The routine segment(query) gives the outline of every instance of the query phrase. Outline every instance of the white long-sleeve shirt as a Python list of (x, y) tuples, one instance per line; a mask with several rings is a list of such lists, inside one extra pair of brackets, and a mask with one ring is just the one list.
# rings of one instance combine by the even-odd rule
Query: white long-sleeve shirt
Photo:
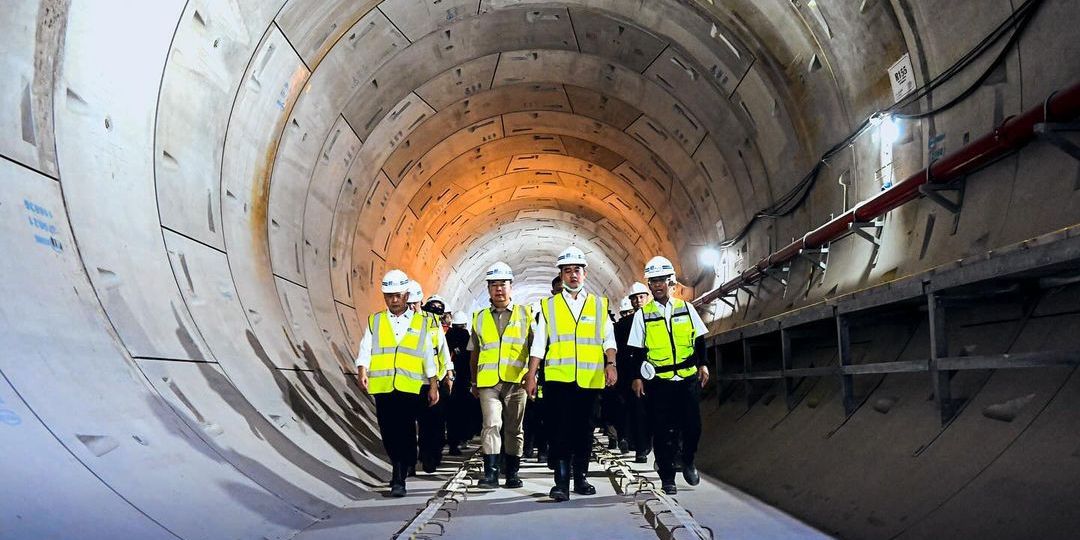
[[(640, 348), (644, 348), (645, 328), (643, 310), (640, 309), (634, 314), (627, 343), (628, 346)], [(687, 302), (686, 305), (693, 328), (696, 336), (705, 336), (708, 332), (707, 327), (703, 322), (692, 303)], [(665, 304), (660, 304), (655, 300), (651, 300), (650, 303), (656, 303), (662, 312), (669, 332), (671, 327), (670, 322), (673, 310), (673, 303), (670, 298)], [(676, 373), (671, 380), (682, 380)]]
[[(533, 339), (530, 350), (531, 357), (545, 358), (548, 344), (546, 326), (546, 320), (542, 314), (535, 317), (533, 324)], [(586, 293), (582, 290), (575, 299), (569, 292), (564, 290), (562, 294), (575, 319), (579, 319), (586, 300)], [(608, 314), (604, 313), (604, 337), (603, 349), (613, 351), (617, 349), (612, 322)]]
[[(400, 315), (395, 315), (387, 311), (386, 315), (393, 331), (396, 342), (400, 342), (410, 325), (413, 316), (421, 316), (408, 309)], [(365, 329), (365, 331), (360, 343), (358, 355), (355, 363), (357, 367), (370, 368), (373, 339), (370, 327)], [(424, 353), (423, 362), (424, 374), (426, 378), (436, 377), (438, 372), (435, 357), (436, 351), (434, 346), (423, 347)], [(439, 354), (445, 354), (445, 358), (450, 358), (446, 346), (446, 340), (442, 339)], [(448, 369), (453, 369), (451, 362)]]

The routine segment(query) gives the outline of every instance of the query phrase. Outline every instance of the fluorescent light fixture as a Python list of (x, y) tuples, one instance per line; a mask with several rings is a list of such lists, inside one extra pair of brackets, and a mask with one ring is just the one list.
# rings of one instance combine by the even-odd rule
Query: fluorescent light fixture
[(891, 115), (886, 115), (881, 120), (878, 126), (878, 130), (880, 141), (882, 146), (891, 146), (901, 137), (901, 129), (899, 124), (895, 118)]
[(699, 262), (706, 267), (716, 268), (721, 263), (721, 254), (719, 250), (709, 247), (701, 249), (699, 253)]

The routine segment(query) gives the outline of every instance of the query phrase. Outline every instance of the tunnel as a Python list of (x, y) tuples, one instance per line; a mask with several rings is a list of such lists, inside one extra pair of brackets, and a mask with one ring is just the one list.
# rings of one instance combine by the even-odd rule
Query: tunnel
[[(0, 437), (0, 538), (957, 538), (1071, 538), (1080, 530), (1080, 144), (1076, 135), (1080, 110), (1080, 4), (1070, 0), (156, 0), (7, 0), (0, 28)], [(449, 461), (402, 500), (382, 497), (389, 471), (371, 398), (359, 388), (355, 361), (369, 315), (385, 308), (378, 283), (387, 270), (401, 269), (456, 313), (488, 306), (483, 270), (499, 260), (513, 267), (515, 302), (548, 297), (557, 254), (575, 245), (589, 258), (587, 289), (618, 303), (653, 255), (669, 256), (677, 270), (676, 296), (694, 304), (706, 323), (711, 381), (702, 393), (701, 486), (665, 498), (648, 485), (652, 468), (635, 468), (597, 448), (599, 495), (546, 505), (550, 476), (541, 464), (526, 469), (526, 489), (475, 493), (475, 456)]]

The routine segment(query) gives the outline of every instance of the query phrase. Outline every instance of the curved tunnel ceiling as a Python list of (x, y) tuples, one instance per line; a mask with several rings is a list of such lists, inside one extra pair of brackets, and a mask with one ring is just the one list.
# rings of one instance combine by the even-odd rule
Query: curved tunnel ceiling
[[(681, 253), (686, 274), (698, 274), (694, 247), (717, 242), (716, 228), (705, 224), (721, 221), (718, 199), (731, 196), (718, 190), (730, 169), (716, 143), (737, 141), (754, 160), (758, 154), (716, 74), (735, 73), (743, 64), (735, 38), (695, 40), (685, 46), (625, 20), (626, 14), (560, 7), (480, 7), (478, 14), (465, 14), (465, 5), (434, 7), (414, 2), (391, 2), (361, 16), (328, 50), (293, 56), (283, 19), (264, 36), (245, 77), (251, 83), (276, 70), (290, 77), (289, 90), (299, 93), (284, 127), (269, 178), (269, 244), (274, 275), (306, 286), (301, 247), (326, 245), (326, 227), (310, 227), (330, 206), (325, 199), (298, 211), (298, 200), (338, 193), (331, 230), (332, 274), (353, 272), (335, 279), (334, 298), (348, 305), (363, 304), (377, 297), (352, 298), (351, 290), (370, 291), (379, 274), (391, 266), (400, 266), (427, 287), (457, 299), (461, 292), (442, 284), (465, 254), (458, 245), (489, 251), (500, 248), (475, 243), (476, 238), (503, 220), (536, 221), (529, 211), (547, 207), (575, 214), (592, 234), (579, 240), (590, 248), (596, 290), (618, 299), (649, 256)], [(522, 258), (544, 254), (550, 259), (565, 247), (534, 233), (528, 247), (505, 252), (512, 267)], [(356, 147), (345, 152), (349, 168), (312, 176), (339, 144)], [(678, 9), (684, 18), (698, 16), (685, 7), (653, 6), (659, 10)], [(565, 226), (559, 221), (542, 221), (548, 230)], [(717, 169), (711, 172), (698, 164), (710, 158)], [(466, 290), (475, 291), (475, 280), (462, 280)], [(233, 117), (250, 111), (234, 106)], [(464, 13), (443, 20), (445, 13)]]
[[(16, 360), (2, 359), (0, 389), (37, 431), (10, 446), (30, 463), (25, 474), (60, 479), (41, 496), (104, 501), (116, 514), (114, 537), (287, 536), (334, 509), (363, 505), (387, 473), (371, 402), (355, 384), (353, 361), (366, 316), (383, 304), (375, 283), (391, 267), (400, 267), (459, 311), (484, 304), (483, 268), (500, 259), (515, 268), (518, 300), (527, 302), (548, 292), (555, 254), (573, 243), (590, 257), (590, 287), (617, 302), (653, 254), (675, 257), (684, 298), (695, 296), (884, 186), (885, 170), (917, 171), (929, 157), (928, 140), (955, 149), (1005, 115), (1031, 106), (1076, 75), (1046, 63), (1076, 57), (1075, 44), (1053, 42), (1077, 16), (1067, 0), (1048, 1), (1038, 24), (1054, 26), (1004, 58), (999, 74), (959, 112), (905, 125), (906, 136), (886, 158), (879, 138), (870, 133), (823, 166), (822, 181), (788, 219), (761, 222), (713, 269), (698, 262), (698, 251), (729, 239), (762, 209), (784, 198), (822, 153), (875, 111), (893, 104), (887, 68), (909, 51), (918, 80), (928, 80), (1012, 12), (1011, 3), (949, 4), (972, 28), (958, 34), (937, 8), (911, 3), (672, 0), (384, 0), (184, 1), (74, 3), (18, 0), (0, 38), (7, 67), (0, 118), (5, 189), (0, 196), (5, 251), (22, 255), (18, 261), (1, 261), (5, 340)], [(970, 195), (986, 212), (967, 214), (946, 238), (915, 205), (891, 215), (875, 248), (853, 242), (833, 247), (828, 275), (805, 278), (801, 294), (766, 297), (735, 316), (724, 306), (708, 308), (715, 325), (751, 320), (953, 260), (957, 252), (1001, 245), (1075, 223), (1072, 192), (1054, 184), (1037, 221), (986, 193)], [(993, 188), (1024, 193), (1013, 170)], [(179, 497), (198, 493), (186, 507), (171, 505), (158, 486)], [(1048, 177), (1069, 179), (1073, 171), (1051, 163)], [(970, 216), (1006, 216), (989, 225)], [(44, 329), (66, 329), (61, 339)]]

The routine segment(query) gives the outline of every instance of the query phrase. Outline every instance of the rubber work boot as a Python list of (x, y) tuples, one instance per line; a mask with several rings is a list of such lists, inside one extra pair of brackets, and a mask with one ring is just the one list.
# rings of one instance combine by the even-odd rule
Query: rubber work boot
[(587, 481), (588, 463), (588, 456), (580, 458), (575, 458), (573, 465), (574, 492), (583, 495), (594, 495), (596, 491), (595, 487)]
[(407, 466), (402, 463), (393, 463), (392, 476), (390, 483), (390, 491), (389, 496), (398, 498), (405, 497), (407, 493), (406, 486), (406, 478)]
[(634, 463), (647, 463), (648, 461), (648, 455), (644, 453), (639, 453), (635, 455)]
[(657, 468), (661, 482), (661, 488), (664, 493), (670, 495), (675, 495), (677, 492), (677, 488), (675, 482), (675, 468), (673, 463), (665, 463), (656, 462)]
[(555, 502), (561, 502), (569, 500), (570, 465), (568, 461), (564, 460), (557, 460), (554, 464), (554, 480), (555, 484), (550, 490), (549, 495)]
[(618, 444), (619, 454), (626, 454), (629, 450), (629, 441), (626, 439), (619, 439)]
[(519, 488), (523, 486), (523, 483), (518, 474), (520, 465), (521, 458), (517, 456), (507, 455), (505, 458), (505, 480), (504, 487), (509, 488)]
[(693, 461), (684, 459), (684, 464), (682, 472), (683, 477), (689, 486), (695, 486), (699, 484), (700, 480), (699, 474)]
[(499, 456), (496, 454), (486, 454), (483, 456), (484, 466), (484, 477), (477, 482), (477, 487), (483, 489), (495, 489), (499, 487), (498, 476), (498, 460)]
[(421, 461), (422, 469), (424, 472), (429, 474), (434, 473), (437, 469), (438, 465), (437, 460), (430, 457), (424, 457)]

